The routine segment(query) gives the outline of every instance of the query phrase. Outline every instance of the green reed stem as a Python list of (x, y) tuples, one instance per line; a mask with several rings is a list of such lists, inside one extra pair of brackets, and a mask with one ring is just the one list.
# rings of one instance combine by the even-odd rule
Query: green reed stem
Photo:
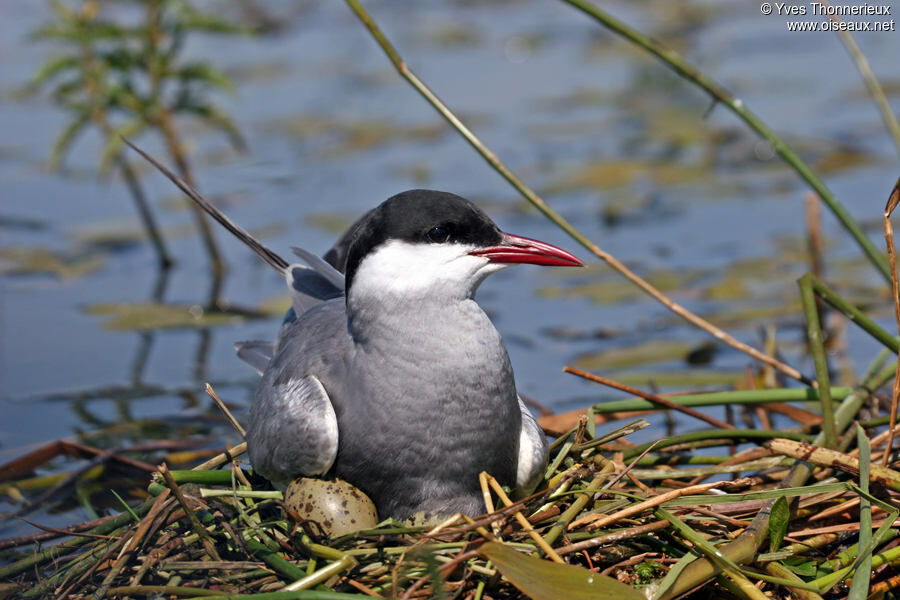
[(692, 82), (704, 90), (715, 100), (726, 106), (760, 136), (771, 144), (773, 148), (818, 195), (857, 243), (870, 261), (889, 283), (891, 278), (889, 265), (884, 255), (877, 249), (858, 224), (822, 181), (785, 141), (778, 136), (738, 98), (683, 59), (677, 52), (662, 45), (611, 16), (587, 0), (565, 0), (609, 29), (648, 51), (661, 60), (682, 77)]
[[(668, 400), (681, 406), (700, 407), (723, 405), (747, 405), (769, 403), (813, 401), (820, 401), (820, 394), (818, 390), (813, 388), (783, 388), (781, 389), (769, 389), (689, 394), (667, 397)], [(631, 398), (622, 400), (600, 403), (593, 406), (595, 413), (602, 414), (629, 411), (652, 410), (660, 408), (649, 401), (639, 398)], [(854, 391), (850, 387), (834, 387), (830, 389), (832, 398), (841, 401)]]
[(836, 445), (837, 438), (831, 393), (828, 366), (819, 316), (815, 301), (815, 295), (810, 274), (806, 274), (799, 281), (802, 305), (806, 320), (808, 340), (815, 366), (822, 407), (825, 438), (825, 447), (833, 449)]
[(813, 274), (808, 274), (814, 292), (833, 308), (842, 313), (886, 347), (895, 353), (900, 352), (900, 339), (883, 329), (858, 308), (846, 301)]
[(694, 432), (668, 437), (660, 441), (640, 444), (624, 450), (623, 457), (626, 461), (639, 455), (649, 447), (655, 444), (654, 449), (657, 450), (668, 447), (710, 440), (715, 441), (721, 441), (721, 445), (737, 440), (762, 440), (778, 438), (783, 438), (798, 441), (812, 441), (814, 436), (783, 431), (767, 431), (751, 429), (739, 430), (723, 430), (707, 430)]

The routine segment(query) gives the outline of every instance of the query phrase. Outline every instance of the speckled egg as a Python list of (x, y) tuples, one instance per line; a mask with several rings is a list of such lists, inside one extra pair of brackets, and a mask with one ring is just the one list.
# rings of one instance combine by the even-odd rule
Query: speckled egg
[(374, 527), (379, 522), (374, 503), (359, 489), (343, 480), (326, 480), (311, 478), (297, 478), (289, 484), (284, 493), (284, 503), (299, 514), (301, 518), (313, 521), (319, 524), (326, 535), (334, 537), (360, 530)]

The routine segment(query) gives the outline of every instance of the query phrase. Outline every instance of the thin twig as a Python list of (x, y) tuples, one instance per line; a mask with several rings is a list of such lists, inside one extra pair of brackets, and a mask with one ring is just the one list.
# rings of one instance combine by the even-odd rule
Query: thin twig
[(652, 522), (647, 524), (615, 531), (579, 542), (557, 548), (557, 553), (561, 555), (584, 550), (598, 546), (623, 540), (628, 540), (636, 538), (658, 530), (667, 528), (671, 526), (670, 522), (666, 520), (661, 520)]
[[(885, 93), (871, 67), (866, 57), (860, 49), (851, 33), (839, 27), (836, 31), (860, 73), (869, 92), (876, 104), (883, 120), (899, 152), (900, 150), (900, 124), (892, 109)], [(830, 20), (841, 23), (840, 16), (833, 14), (828, 14)], [(827, 0), (822, 0), (825, 5), (829, 4)]]
[[(892, 223), (890, 217), (900, 201), (900, 179), (893, 188), (884, 211), (884, 219), (883, 224), (891, 272), (892, 296), (897, 326), (900, 332), (900, 283), (898, 283), (897, 262)], [(892, 400), (890, 410), (889, 436), (885, 452), (882, 457), (882, 465), (886, 466), (889, 462), (891, 451), (893, 446), (894, 432), (897, 420), (898, 404), (900, 400), (900, 354), (898, 354), (897, 363), (898, 367), (895, 373), (892, 391)]]
[(212, 470), (231, 461), (235, 458), (243, 454), (247, 451), (247, 442), (242, 442), (232, 448), (196, 466), (191, 470)]
[(604, 251), (568, 222), (522, 181), (447, 107), (433, 91), (412, 72), (368, 13), (357, 0), (346, 0), (349, 6), (369, 31), (401, 76), (405, 79), (470, 143), (474, 149), (530, 203), (556, 225), (597, 257), (604, 261), (634, 284), (674, 313), (719, 340), (763, 363), (768, 364), (790, 377), (809, 385), (815, 384), (796, 369), (744, 343), (675, 302), (632, 271), (610, 254)]
[[(564, 562), (557, 554), (550, 545), (541, 538), (521, 512), (517, 510), (514, 514), (514, 516), (518, 522), (548, 558), (557, 563), (563, 564)], [(490, 486), (498, 496), (505, 506), (509, 507), (513, 504), (500, 485), (495, 478), (484, 472), (482, 473)]]
[(225, 415), (229, 421), (241, 436), (242, 438), (246, 438), (246, 432), (224, 403), (218, 396), (213, 387), (207, 381), (206, 386), (206, 392), (214, 401), (218, 407)]
[(674, 490), (655, 496), (644, 501), (632, 504), (624, 509), (610, 515), (598, 514), (589, 514), (574, 521), (568, 526), (569, 530), (587, 525), (589, 529), (598, 529), (625, 518), (637, 515), (648, 509), (657, 507), (664, 503), (686, 495), (690, 495), (708, 491), (726, 485), (730, 485), (734, 482), (721, 481), (717, 482), (696, 485)]
[(36, 523), (22, 517), (16, 517), (20, 520), (36, 528), (48, 533), (55, 534), (55, 536), (66, 536), (83, 537), (108, 540), (115, 540), (120, 539), (116, 536), (112, 536), (96, 534), (88, 532), (82, 532), (72, 531), (71, 528), (59, 529), (46, 526)]
[(664, 408), (675, 410), (703, 421), (711, 425), (720, 429), (736, 429), (733, 425), (721, 421), (691, 408), (679, 405), (661, 396), (640, 390), (627, 385), (571, 367), (565, 366), (563, 371), (625, 392), (645, 399)]
[(674, 50), (665, 47), (603, 11), (587, 0), (565, 0), (609, 29), (648, 51), (666, 64), (682, 77), (694, 83), (708, 93), (714, 100), (723, 104), (740, 118), (759, 135), (771, 144), (773, 148), (822, 199), (842, 225), (854, 239), (871, 262), (886, 280), (890, 280), (889, 265), (862, 229), (821, 180), (784, 140), (778, 136), (738, 98), (690, 64)]

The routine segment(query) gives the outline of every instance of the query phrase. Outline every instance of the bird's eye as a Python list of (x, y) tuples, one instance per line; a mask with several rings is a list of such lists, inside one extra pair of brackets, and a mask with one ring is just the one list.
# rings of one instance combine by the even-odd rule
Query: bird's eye
[(443, 243), (448, 241), (450, 237), (450, 232), (447, 227), (439, 226), (435, 226), (429, 230), (426, 234), (428, 240), (433, 243)]

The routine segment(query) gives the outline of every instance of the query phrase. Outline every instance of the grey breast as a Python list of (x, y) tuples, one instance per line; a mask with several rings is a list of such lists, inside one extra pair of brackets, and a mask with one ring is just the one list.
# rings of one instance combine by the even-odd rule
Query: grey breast
[(479, 514), (485, 511), (477, 476), (484, 469), (506, 485), (515, 486), (521, 418), (510, 361), (497, 331), (473, 299), (452, 307), (442, 306), (437, 312), (419, 304), (414, 311), (382, 315), (377, 323), (368, 323), (366, 329), (371, 334), (364, 342), (356, 341), (351, 366), (353, 373), (349, 402), (333, 398), (341, 434), (335, 474), (352, 482), (372, 496), (382, 517), (404, 518), (414, 512)]

